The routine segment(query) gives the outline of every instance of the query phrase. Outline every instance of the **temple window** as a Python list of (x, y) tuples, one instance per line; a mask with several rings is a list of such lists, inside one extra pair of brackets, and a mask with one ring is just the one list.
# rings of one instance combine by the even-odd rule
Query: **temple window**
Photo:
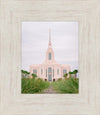
[(51, 60), (51, 53), (49, 53), (49, 60)]
[(33, 73), (36, 74), (37, 74), (37, 70), (35, 69), (33, 69)]
[(59, 69), (57, 69), (57, 76), (59, 73)]
[(52, 73), (52, 68), (48, 68), (48, 73)]
[(41, 69), (41, 76), (43, 73), (43, 69)]
[(63, 71), (63, 75), (67, 73), (67, 70), (65, 68)]

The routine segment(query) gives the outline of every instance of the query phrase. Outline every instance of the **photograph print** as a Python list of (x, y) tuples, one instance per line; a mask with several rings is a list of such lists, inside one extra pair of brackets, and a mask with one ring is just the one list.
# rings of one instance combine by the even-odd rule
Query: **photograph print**
[(71, 21), (65, 22), (29, 22), (25, 21), (27, 22), (22, 22), (22, 45), (22, 56), (21, 75), (21, 93), (24, 94), (78, 94), (79, 92), (79, 67), (78, 58), (79, 54), (78, 43), (78, 22), (69, 22)]

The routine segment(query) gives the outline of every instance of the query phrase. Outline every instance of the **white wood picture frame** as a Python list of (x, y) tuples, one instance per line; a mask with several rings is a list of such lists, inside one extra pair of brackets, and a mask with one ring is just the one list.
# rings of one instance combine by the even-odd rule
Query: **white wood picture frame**
[[(0, 110), (0, 115), (100, 115), (100, 1), (98, 0), (41, 0), (1, 0), (0, 17), (0, 24), (1, 22), (0, 31), (0, 72)], [(21, 21), (79, 21), (79, 94), (21, 94), (21, 37)]]

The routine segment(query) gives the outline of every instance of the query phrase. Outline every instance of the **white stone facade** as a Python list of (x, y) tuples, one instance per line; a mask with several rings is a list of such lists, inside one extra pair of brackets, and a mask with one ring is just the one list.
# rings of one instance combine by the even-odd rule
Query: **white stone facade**
[[(72, 70), (71, 69), (69, 65), (65, 64), (59, 64), (55, 61), (54, 56), (54, 52), (52, 48), (51, 39), (51, 33), (49, 29), (49, 41), (48, 48), (46, 52), (46, 57), (45, 61), (41, 64), (33, 65), (35, 64), (31, 65), (30, 66), (30, 74), (34, 73), (35, 74), (40, 78), (41, 78), (46, 81), (50, 81), (50, 82), (58, 80), (60, 78), (64, 79), (63, 78), (63, 75), (66, 73), (70, 73), (68, 72)], [(68, 76), (69, 78), (69, 75)]]

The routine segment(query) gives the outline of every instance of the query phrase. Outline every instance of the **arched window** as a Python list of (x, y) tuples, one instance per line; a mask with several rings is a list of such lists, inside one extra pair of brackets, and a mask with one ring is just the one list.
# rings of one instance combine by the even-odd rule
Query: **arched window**
[(48, 69), (48, 73), (52, 73), (52, 68), (49, 67)]
[(41, 69), (41, 76), (43, 73), (43, 69)]
[(63, 75), (67, 73), (67, 70), (65, 68), (63, 71)]
[(37, 70), (35, 69), (33, 69), (33, 73), (36, 74), (37, 74)]
[(49, 53), (49, 60), (51, 60), (51, 53)]
[(52, 81), (52, 68), (50, 66), (48, 69), (48, 80), (51, 81)]

